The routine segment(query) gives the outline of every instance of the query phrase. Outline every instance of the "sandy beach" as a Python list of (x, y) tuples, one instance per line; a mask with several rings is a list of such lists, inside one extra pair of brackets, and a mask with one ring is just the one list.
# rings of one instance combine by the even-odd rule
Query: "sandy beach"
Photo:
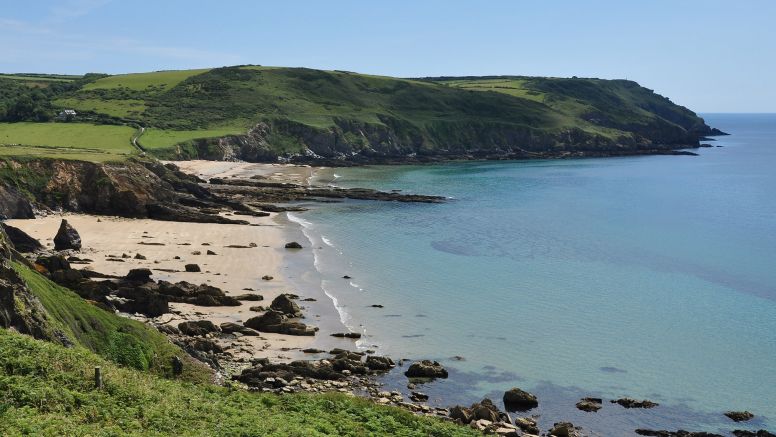
[[(224, 322), (240, 323), (261, 313), (249, 309), (258, 305), (267, 306), (280, 293), (296, 293), (305, 315), (302, 322), (323, 328), (315, 337), (264, 333), (259, 337), (242, 337), (237, 344), (227, 346), (236, 359), (267, 358), (282, 361), (297, 359), (304, 355), (300, 349), (313, 347), (350, 346), (352, 342), (330, 338), (331, 330), (342, 330), (335, 310), (322, 291), (316, 290), (311, 255), (303, 250), (291, 251), (284, 248), (285, 243), (294, 240), (307, 245), (302, 233), (280, 213), (273, 213), (266, 217), (238, 216), (251, 225), (174, 222), (67, 213), (50, 215), (29, 220), (9, 220), (8, 224), (18, 227), (51, 248), (61, 219), (65, 218), (81, 235), (83, 248), (78, 256), (92, 260), (85, 268), (111, 275), (125, 275), (133, 268), (150, 268), (153, 272), (153, 279), (173, 282), (186, 281), (197, 284), (205, 283), (223, 289), (226, 294), (234, 296), (247, 293), (259, 293), (264, 299), (259, 302), (243, 301), (239, 307), (205, 307), (171, 302), (172, 314), (166, 314), (155, 320), (175, 325), (184, 320), (209, 320), (217, 324)], [(183, 171), (203, 177), (246, 177), (260, 175), (273, 180), (305, 184), (313, 175), (315, 169), (305, 166), (202, 161), (175, 162)], [(199, 264), (201, 272), (185, 272), (184, 266), (190, 263)], [(303, 289), (295, 287), (300, 281), (310, 285)], [(134, 259), (138, 253), (147, 259)], [(216, 255), (208, 255), (207, 250), (213, 251)], [(272, 280), (262, 280), (267, 274)]]

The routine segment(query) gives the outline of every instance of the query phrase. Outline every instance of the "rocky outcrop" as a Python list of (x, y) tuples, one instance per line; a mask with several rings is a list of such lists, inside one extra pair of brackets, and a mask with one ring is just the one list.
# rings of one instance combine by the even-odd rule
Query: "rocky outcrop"
[(36, 252), (43, 249), (43, 247), (38, 240), (30, 236), (22, 230), (2, 222), (2, 227), (13, 246), (14, 249), (20, 252), (25, 253)]
[(178, 329), (182, 334), (190, 336), (204, 336), (210, 333), (219, 332), (222, 330), (212, 322), (207, 320), (200, 320), (198, 321), (189, 321), (183, 322), (178, 325)]
[(10, 241), (2, 228), (0, 228), (0, 327), (8, 329), (14, 329), (19, 332), (30, 335), (38, 339), (46, 340), (69, 346), (74, 343), (60, 330), (52, 324), (44, 307), (22, 278), (11, 266), (11, 259), (22, 259), (14, 250)]
[(411, 364), (404, 375), (410, 378), (448, 378), (448, 372), (438, 361), (425, 360), (418, 361)]
[(270, 309), (271, 309), (280, 313), (288, 317), (302, 317), (302, 312), (299, 306), (292, 299), (291, 295), (287, 294), (280, 294), (271, 302)]
[(81, 239), (79, 233), (68, 223), (66, 219), (62, 219), (60, 226), (57, 233), (54, 238), (55, 250), (81, 250)]

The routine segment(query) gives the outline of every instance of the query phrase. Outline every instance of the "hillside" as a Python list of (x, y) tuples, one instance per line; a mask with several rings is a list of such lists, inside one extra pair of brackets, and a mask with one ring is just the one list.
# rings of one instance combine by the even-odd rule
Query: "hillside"
[[(0, 142), (19, 148), (29, 147), (29, 155), (43, 147), (63, 155), (65, 149), (88, 154), (95, 152), (90, 137), (102, 137), (114, 160), (143, 151), (165, 158), (243, 159), (250, 161), (274, 161), (280, 158), (300, 160), (398, 161), (454, 158), (520, 158), (570, 156), (599, 156), (658, 152), (698, 145), (700, 136), (716, 134), (695, 113), (631, 81), (571, 78), (487, 77), (403, 79), (338, 71), (250, 66), (238, 66), (201, 70), (171, 71), (109, 76), (91, 75), (75, 80), (54, 77), (54, 82), (0, 76), (0, 105), (0, 120), (44, 122), (59, 109), (70, 108), (80, 113), (76, 120), (85, 134), (82, 143), (69, 142), (53, 134), (36, 132), (42, 125), (14, 126), (0, 123)], [(132, 143), (133, 129), (101, 136), (97, 129), (106, 124), (143, 127), (135, 149)], [(36, 102), (28, 112), (18, 110), (27, 99)], [(108, 156), (94, 156), (89, 160), (106, 160)]]

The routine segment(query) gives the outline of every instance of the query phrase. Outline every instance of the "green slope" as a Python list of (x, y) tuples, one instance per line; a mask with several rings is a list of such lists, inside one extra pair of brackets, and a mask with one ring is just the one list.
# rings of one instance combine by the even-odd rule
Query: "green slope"
[[(470, 154), (507, 155), (515, 152), (552, 155), (574, 152), (602, 153), (673, 148), (698, 145), (698, 137), (712, 133), (709, 127), (691, 111), (631, 81), (620, 80), (541, 78), (520, 76), (403, 79), (346, 72), (279, 67), (239, 66), (209, 69), (144, 73), (102, 77), (90, 76), (44, 96), (38, 111), (20, 113), (38, 121), (44, 108), (76, 108), (82, 122), (140, 125), (148, 128), (147, 136), (139, 138), (139, 144), (159, 156), (221, 157), (229, 147), (237, 157), (249, 160), (273, 160), (280, 156), (305, 155), (334, 158), (433, 156), (454, 157)], [(0, 91), (11, 83), (18, 95), (20, 80), (0, 80)], [(214, 139), (232, 135), (244, 135), (219, 142)]]
[[(369, 401), (338, 394), (296, 394), (280, 396), (163, 379), (144, 372), (117, 366), (79, 347), (68, 349), (0, 328), (0, 435), (8, 436), (27, 435), (81, 435), (104, 436), (115, 435), (262, 436), (267, 435), (290, 436), (377, 436), (390, 435), (413, 436), (478, 436), (472, 429), (433, 419), (415, 416), (397, 408), (379, 406)], [(94, 366), (101, 366), (104, 377), (104, 389), (94, 390), (92, 375)]]

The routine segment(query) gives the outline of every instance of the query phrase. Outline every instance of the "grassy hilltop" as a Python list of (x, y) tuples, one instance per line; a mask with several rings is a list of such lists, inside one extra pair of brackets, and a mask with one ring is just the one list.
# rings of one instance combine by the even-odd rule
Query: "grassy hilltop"
[[(240, 66), (198, 70), (168, 71), (110, 76), (92, 74), (82, 77), (35, 75), (0, 75), (0, 120), (36, 122), (29, 125), (0, 124), (0, 143), (15, 145), (11, 153), (47, 154), (74, 155), (96, 160), (120, 159), (142, 150), (161, 157), (196, 157), (218, 159), (230, 154), (248, 160), (275, 160), (279, 157), (370, 158), (513, 156), (632, 153), (697, 145), (698, 137), (714, 132), (691, 111), (631, 81), (620, 80), (539, 78), (518, 76), (403, 79), (338, 71), (252, 66)], [(47, 123), (61, 108), (79, 111), (75, 127), (68, 130), (64, 123)], [(143, 130), (136, 148), (131, 139), (142, 126)], [(103, 125), (124, 126), (109, 131)]]

